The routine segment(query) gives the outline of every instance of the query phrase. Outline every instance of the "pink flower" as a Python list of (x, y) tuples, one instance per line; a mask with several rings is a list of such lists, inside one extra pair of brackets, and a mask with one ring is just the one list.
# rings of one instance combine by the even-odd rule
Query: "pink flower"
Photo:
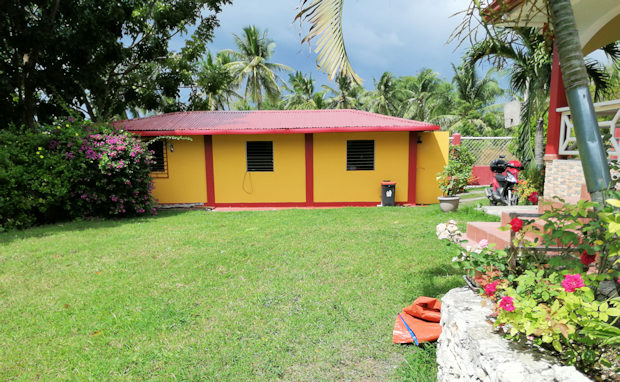
[(501, 300), (498, 306), (506, 311), (511, 312), (515, 310), (515, 308), (513, 304), (513, 300), (512, 297), (506, 296), (504, 296)]
[(581, 257), (580, 259), (582, 263), (583, 264), (587, 266), (588, 266), (596, 260), (596, 255), (590, 255), (584, 250), (581, 255)]
[(484, 287), (485, 294), (488, 296), (490, 296), (495, 292), (499, 281), (497, 280), (493, 282), (488, 284)]
[(482, 239), (478, 244), (479, 247), (483, 249), (487, 247), (488, 245), (488, 240), (486, 239)]
[(572, 293), (573, 292), (577, 289), (585, 286), (580, 274), (568, 274), (564, 276), (564, 280), (560, 283), (564, 288), (566, 292)]
[(522, 229), (523, 225), (523, 221), (517, 217), (516, 217), (514, 218), (513, 218), (509, 224), (510, 224), (511, 228), (515, 233), (520, 231)]
[(617, 281), (619, 284), (620, 282), (620, 276)]

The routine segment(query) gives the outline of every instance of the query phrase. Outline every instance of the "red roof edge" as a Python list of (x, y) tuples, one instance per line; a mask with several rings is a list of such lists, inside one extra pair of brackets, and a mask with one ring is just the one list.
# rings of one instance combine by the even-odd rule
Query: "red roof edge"
[(385, 126), (374, 128), (355, 128), (345, 127), (323, 128), (307, 128), (285, 129), (260, 129), (216, 130), (212, 129), (190, 130), (130, 130), (132, 133), (143, 136), (162, 136), (167, 135), (171, 136), (208, 135), (239, 135), (243, 134), (247, 135), (260, 134), (295, 134), (316, 133), (339, 132), (372, 132), (395, 131), (433, 131), (440, 130), (440, 126), (434, 125), (420, 127), (412, 127), (404, 128), (400, 126)]

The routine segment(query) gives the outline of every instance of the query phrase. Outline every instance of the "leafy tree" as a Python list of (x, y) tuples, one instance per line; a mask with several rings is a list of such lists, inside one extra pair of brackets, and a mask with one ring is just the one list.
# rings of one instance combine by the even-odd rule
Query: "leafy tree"
[[(36, 121), (45, 122), (60, 114), (74, 113), (85, 114), (92, 120), (105, 120), (117, 115), (123, 115), (127, 107), (139, 107), (149, 110), (179, 108), (179, 103), (168, 101), (177, 97), (180, 84), (189, 79), (191, 63), (205, 51), (205, 41), (211, 41), (213, 28), (218, 25), (216, 15), (229, 0), (181, 0), (171, 3), (158, 0), (142, 0), (115, 2), (88, 0), (43, 1), (39, 0), (4, 2), (0, 10), (0, 63), (0, 106), (3, 111), (0, 123), (23, 124), (32, 129)], [(173, 36), (186, 32), (194, 24), (196, 29), (178, 53), (169, 52), (168, 43)]]
[(259, 111), (264, 101), (263, 93), (270, 101), (275, 102), (280, 95), (280, 88), (277, 81), (281, 81), (275, 72), (280, 71), (291, 71), (292, 69), (285, 65), (268, 61), (273, 54), (275, 47), (275, 43), (267, 37), (267, 31), (262, 32), (255, 26), (244, 27), (242, 36), (234, 35), (235, 43), (238, 51), (230, 50), (223, 51), (230, 54), (235, 60), (226, 65), (230, 70), (236, 81), (236, 85), (245, 87), (245, 101), (255, 102)]

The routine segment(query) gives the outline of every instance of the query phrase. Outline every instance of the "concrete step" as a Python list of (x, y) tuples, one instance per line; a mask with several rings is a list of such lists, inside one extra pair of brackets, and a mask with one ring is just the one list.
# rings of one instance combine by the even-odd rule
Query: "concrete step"
[(498, 228), (502, 226), (500, 222), (469, 222), (467, 225), (467, 229), (465, 239), (469, 241), (469, 245), (477, 243), (484, 239), (485, 239), (490, 243), (496, 243), (495, 249), (504, 249), (510, 244), (510, 231), (502, 231)]

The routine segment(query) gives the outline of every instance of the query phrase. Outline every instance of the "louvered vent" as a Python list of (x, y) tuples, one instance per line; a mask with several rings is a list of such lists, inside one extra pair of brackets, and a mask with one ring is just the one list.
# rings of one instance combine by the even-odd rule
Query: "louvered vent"
[(246, 147), (247, 169), (248, 172), (273, 172), (273, 141), (248, 141)]
[(347, 143), (347, 171), (370, 170), (374, 170), (374, 140), (349, 140)]

